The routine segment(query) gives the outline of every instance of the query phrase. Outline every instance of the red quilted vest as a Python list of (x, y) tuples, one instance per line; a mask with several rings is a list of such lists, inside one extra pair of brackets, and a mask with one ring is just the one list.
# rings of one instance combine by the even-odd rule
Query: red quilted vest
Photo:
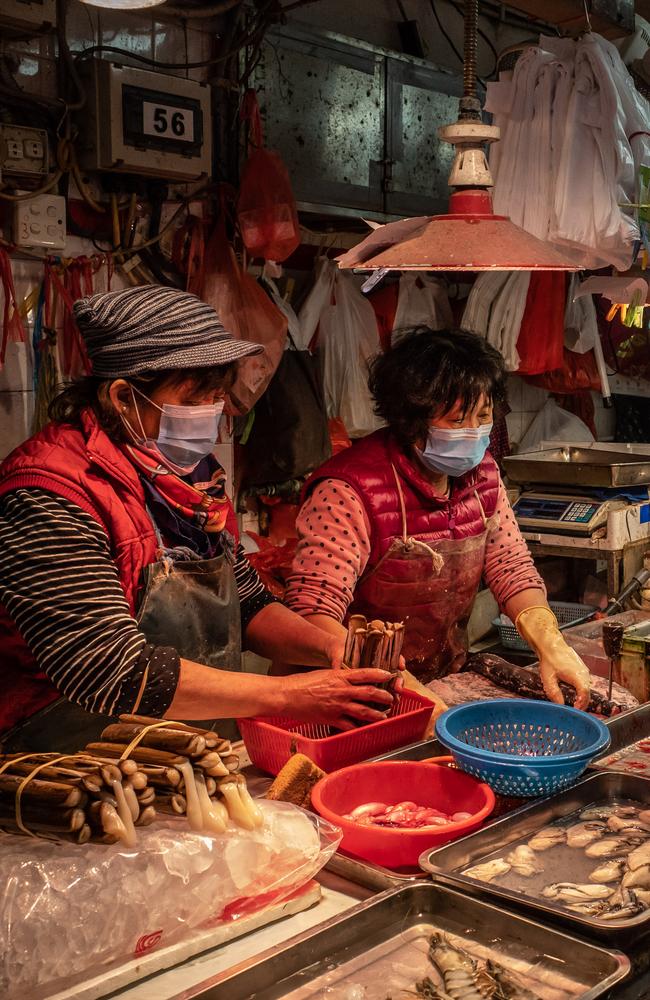
[[(0, 497), (21, 488), (41, 488), (68, 499), (92, 516), (106, 532), (118, 573), (131, 613), (135, 613), (142, 570), (155, 560), (157, 543), (151, 520), (145, 508), (144, 491), (134, 468), (101, 428), (94, 414), (90, 410), (83, 413), (81, 430), (67, 424), (51, 423), (12, 452), (0, 467)], [(0, 731), (5, 730), (55, 700), (59, 693), (41, 670), (6, 610), (0, 604), (0, 643), (2, 650), (2, 700), (0, 704)]]
[(486, 518), (494, 514), (498, 498), (499, 480), (498, 468), (491, 456), (487, 455), (479, 467), (460, 477), (454, 479), (450, 498), (441, 498), (416, 464), (403, 451), (387, 429), (382, 429), (362, 439), (329, 460), (312, 474), (307, 484), (307, 493), (320, 481), (327, 478), (339, 479), (349, 484), (362, 500), (371, 526), (371, 552), (368, 569), (372, 568), (385, 552), (393, 539), (402, 535), (402, 520), (399, 496), (392, 467), (397, 470), (405, 501), (408, 535), (429, 542), (436, 539), (473, 537), (483, 531), (482, 507)]

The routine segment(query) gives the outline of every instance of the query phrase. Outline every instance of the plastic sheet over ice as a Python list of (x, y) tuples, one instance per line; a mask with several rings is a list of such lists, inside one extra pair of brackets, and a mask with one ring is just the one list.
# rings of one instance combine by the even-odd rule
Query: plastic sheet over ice
[(251, 832), (231, 826), (222, 836), (208, 836), (190, 831), (184, 821), (167, 820), (139, 831), (137, 850), (124, 850), (121, 846), (77, 845), (0, 834), (0, 882), (4, 887), (0, 908), (0, 997), (36, 1000), (84, 978), (84, 973), (97, 974), (102, 965), (116, 964), (190, 936), (193, 930), (210, 927), (286, 897), (311, 879), (327, 861), (340, 842), (340, 831), (323, 820), (288, 803), (258, 801), (265, 818), (264, 826)]

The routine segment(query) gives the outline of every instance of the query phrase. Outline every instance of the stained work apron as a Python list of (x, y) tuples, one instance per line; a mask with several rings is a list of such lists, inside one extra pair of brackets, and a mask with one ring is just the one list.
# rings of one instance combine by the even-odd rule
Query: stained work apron
[(496, 522), (486, 517), (477, 491), (476, 495), (483, 519), (483, 532), (464, 539), (429, 540), (411, 537), (408, 533), (406, 509), (398, 473), (393, 465), (401, 509), (402, 536), (394, 538), (380, 560), (361, 577), (351, 611), (390, 621), (405, 621), (406, 631), (403, 653), (409, 670), (420, 680), (424, 682), (459, 670), (465, 660), (468, 647), (467, 626), (483, 572), (487, 535)]
[[(151, 645), (175, 647), (181, 657), (224, 670), (241, 670), (241, 634), (239, 600), (233, 565), (233, 554), (229, 551), (210, 559), (175, 559), (173, 549), (170, 555), (146, 568), (144, 574), (144, 591), (137, 617), (139, 627)], [(98, 739), (103, 729), (116, 719), (109, 716), (91, 713), (62, 697), (15, 727), (2, 738), (3, 752), (46, 751), (73, 752)], [(203, 720), (196, 723), (206, 729), (218, 724), (219, 732), (228, 738), (237, 732), (233, 722)], [(135, 714), (146, 680), (145, 675), (139, 696), (131, 710)]]

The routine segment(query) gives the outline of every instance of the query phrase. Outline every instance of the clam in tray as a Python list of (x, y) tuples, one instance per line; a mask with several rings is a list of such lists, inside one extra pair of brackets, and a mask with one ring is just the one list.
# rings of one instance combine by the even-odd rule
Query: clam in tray
[(430, 852), (419, 859), (423, 868), (445, 882), (461, 883), (471, 892), (503, 900), (566, 925), (579, 925), (584, 932), (602, 939), (633, 942), (650, 933), (650, 782), (633, 776), (610, 772), (591, 776), (560, 795), (526, 807), (455, 844)]

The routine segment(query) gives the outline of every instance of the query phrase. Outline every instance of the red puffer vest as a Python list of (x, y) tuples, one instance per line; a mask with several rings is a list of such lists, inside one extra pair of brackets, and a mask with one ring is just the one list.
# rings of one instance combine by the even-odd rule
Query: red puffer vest
[(307, 493), (320, 481), (327, 478), (339, 479), (349, 484), (362, 500), (371, 527), (371, 552), (367, 570), (371, 569), (385, 553), (393, 539), (402, 536), (402, 519), (400, 501), (392, 466), (396, 469), (404, 496), (408, 535), (427, 542), (444, 538), (470, 538), (484, 531), (483, 513), (487, 519), (495, 513), (500, 480), (497, 465), (488, 454), (478, 468), (454, 480), (450, 498), (441, 498), (413, 461), (405, 454), (387, 429), (382, 429), (355, 443), (331, 459), (313, 473), (307, 484)]
[[(132, 614), (136, 610), (139, 584), (144, 567), (155, 561), (157, 542), (152, 523), (145, 506), (144, 491), (134, 468), (101, 428), (92, 412), (88, 411), (82, 415), (82, 430), (66, 424), (52, 423), (12, 452), (0, 467), (0, 497), (21, 488), (41, 488), (68, 499), (92, 516), (106, 532), (122, 586)], [(0, 643), (2, 647), (2, 678), (3, 696), (0, 705), (0, 731), (5, 730), (58, 698), (58, 692), (41, 670), (6, 610), (0, 604)]]
[[(12, 452), (0, 467), (0, 497), (22, 488), (41, 488), (68, 499), (92, 516), (106, 532), (120, 581), (131, 612), (134, 616), (137, 610), (143, 569), (155, 561), (158, 544), (150, 517), (146, 510), (144, 490), (134, 467), (100, 427), (94, 414), (89, 410), (82, 414), (82, 429), (65, 424), (52, 423)], [(0, 633), (2, 692), (0, 703), (0, 733), (57, 699), (58, 692), (38, 666), (12, 619), (0, 603)], [(229, 510), (228, 529), (236, 534), (234, 514)]]
[[(438, 496), (417, 466), (401, 450), (389, 432), (384, 429), (359, 442), (324, 465), (313, 476), (308, 487), (327, 477), (343, 480), (351, 486), (363, 502), (371, 527), (371, 551), (366, 571), (357, 584), (350, 611), (390, 621), (405, 621), (407, 629), (403, 651), (410, 669), (424, 680), (459, 668), (466, 654), (466, 627), (483, 571), (486, 519), (494, 513), (498, 498), (499, 476), (494, 460), (487, 456), (476, 470), (454, 480), (449, 499)], [(407, 535), (427, 544), (419, 549), (410, 545), (386, 554), (392, 542), (405, 534), (398, 482), (403, 497)], [(442, 557), (442, 565), (436, 568), (432, 548)]]

